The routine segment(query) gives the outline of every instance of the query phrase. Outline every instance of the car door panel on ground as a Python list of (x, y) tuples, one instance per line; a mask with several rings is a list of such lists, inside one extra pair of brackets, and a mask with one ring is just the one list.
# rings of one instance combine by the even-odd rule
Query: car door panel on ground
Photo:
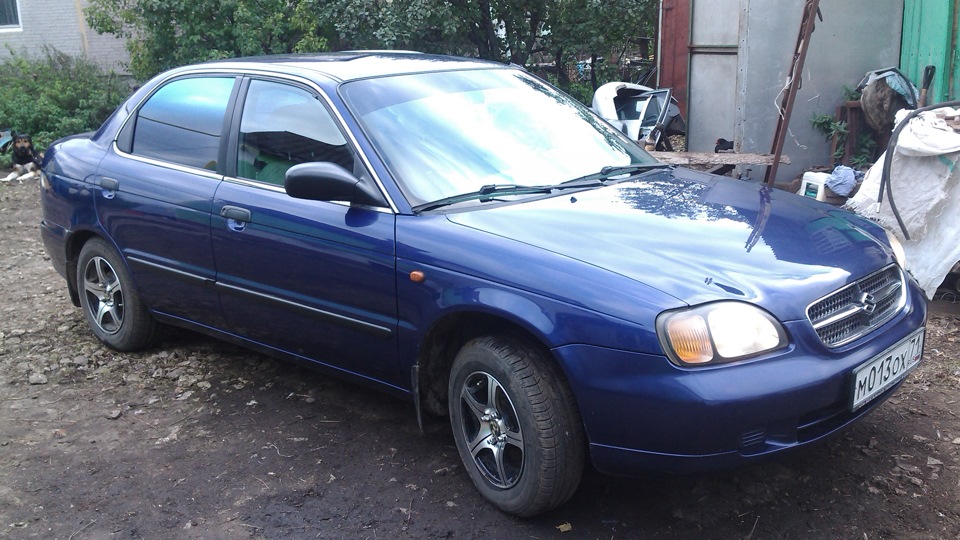
[[(107, 152), (94, 181), (100, 187), (95, 199), (100, 223), (128, 260), (133, 277), (146, 302), (155, 312), (215, 327), (223, 326), (218, 297), (213, 286), (215, 271), (209, 231), (211, 200), (222, 177), (217, 171), (224, 120), (235, 87), (235, 77), (191, 77), (170, 82), (154, 93), (124, 127), (114, 151)], [(202, 100), (188, 98), (202, 94)]]
[(275, 186), (282, 185), (284, 172), (294, 165), (310, 161), (331, 161), (353, 171), (353, 153), (332, 117), (314, 94), (303, 88), (279, 82), (253, 80), (249, 87), (238, 130), (237, 179), (229, 179), (220, 184), (213, 202), (211, 231), (222, 307), (229, 331), (269, 346), (354, 373), (360, 373), (395, 386), (406, 386), (406, 376), (399, 372), (396, 357), (396, 282), (393, 213), (385, 210), (331, 202), (294, 199)]

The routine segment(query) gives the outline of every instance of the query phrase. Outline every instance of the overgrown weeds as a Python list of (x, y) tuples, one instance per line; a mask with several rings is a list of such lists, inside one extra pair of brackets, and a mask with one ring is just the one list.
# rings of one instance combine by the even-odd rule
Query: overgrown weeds
[[(0, 87), (0, 126), (31, 135), (36, 146), (40, 151), (57, 139), (67, 135), (94, 130), (105, 120), (130, 92), (129, 78), (112, 73), (107, 73), (96, 64), (83, 58), (73, 57), (48, 48), (42, 57), (32, 58), (11, 51), (12, 56), (0, 65), (0, 80), (5, 81)], [(0, 166), (9, 167), (10, 159), (9, 154), (0, 156)]]

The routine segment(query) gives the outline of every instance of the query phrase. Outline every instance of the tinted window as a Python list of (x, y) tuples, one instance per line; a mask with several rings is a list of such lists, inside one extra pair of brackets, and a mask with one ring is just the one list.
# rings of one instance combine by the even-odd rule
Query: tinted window
[(225, 113), (234, 83), (234, 78), (192, 78), (173, 81), (156, 92), (139, 111), (131, 150), (134, 154), (212, 170), (216, 168)]
[(322, 161), (335, 163), (349, 170), (353, 169), (354, 159), (343, 135), (333, 118), (316, 96), (307, 90), (294, 86), (270, 81), (254, 80), (249, 87), (242, 114), (237, 165), (237, 176), (275, 184), (282, 184), (286, 170), (298, 163)]

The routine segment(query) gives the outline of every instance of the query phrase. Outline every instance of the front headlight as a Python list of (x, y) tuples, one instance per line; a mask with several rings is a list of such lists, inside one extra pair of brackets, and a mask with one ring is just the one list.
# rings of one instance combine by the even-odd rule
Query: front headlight
[(687, 366), (723, 363), (786, 347), (787, 343), (786, 334), (779, 322), (767, 312), (750, 304), (741, 302), (718, 302), (687, 309), (662, 313), (657, 320), (657, 333), (664, 349), (674, 363)]
[(890, 245), (894, 255), (895, 259), (902, 269), (906, 269), (906, 261), (904, 248), (898, 238), (892, 233), (888, 231), (885, 231), (888, 242)]

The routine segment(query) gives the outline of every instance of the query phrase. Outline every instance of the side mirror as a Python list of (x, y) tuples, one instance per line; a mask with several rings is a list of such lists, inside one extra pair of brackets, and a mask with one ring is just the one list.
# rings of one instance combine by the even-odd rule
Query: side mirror
[(373, 206), (386, 206), (386, 202), (378, 188), (368, 181), (359, 178), (339, 165), (328, 162), (310, 162), (293, 166), (286, 173), (284, 179), (284, 187), (289, 196), (302, 199), (328, 201), (342, 201)]

